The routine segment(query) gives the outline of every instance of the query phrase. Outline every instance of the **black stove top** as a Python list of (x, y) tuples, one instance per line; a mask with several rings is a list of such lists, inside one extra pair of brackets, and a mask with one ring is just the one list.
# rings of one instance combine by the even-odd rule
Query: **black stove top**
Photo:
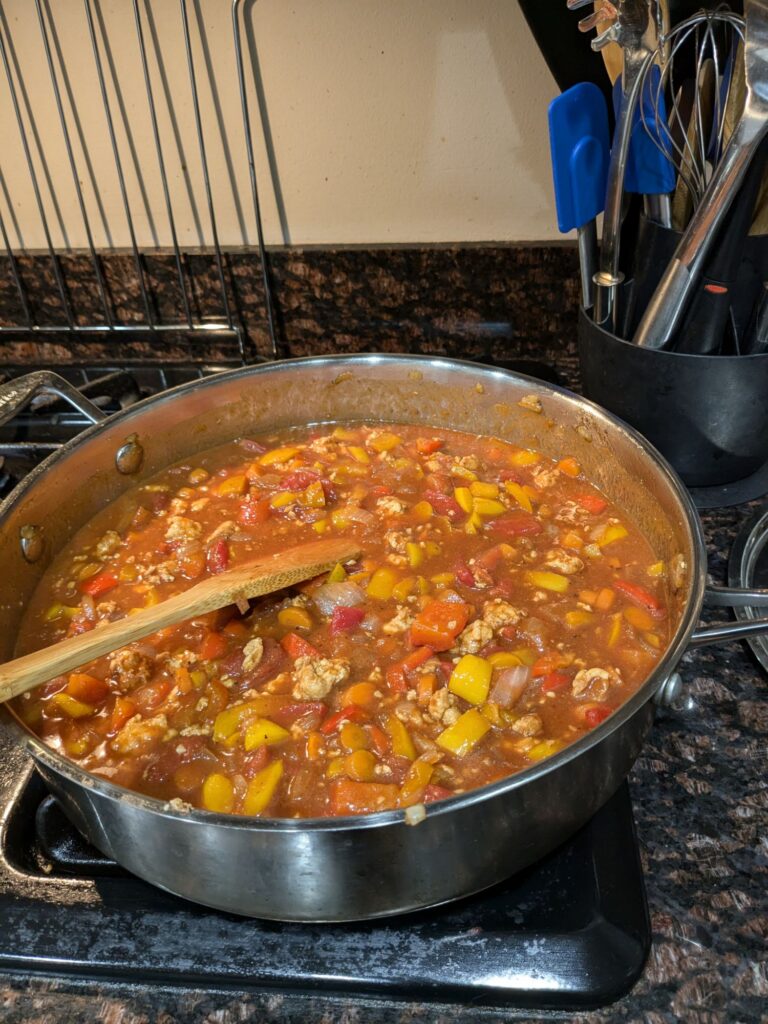
[[(629, 794), (625, 785), (576, 836), (537, 865), (486, 892), (440, 908), (370, 923), (313, 926), (248, 920), (198, 907), (141, 882), (88, 846), (71, 825), (22, 750), (11, 727), (0, 720), (0, 971), (151, 983), (351, 996), (356, 1000), (423, 1001), (504, 1008), (573, 1009), (603, 1005), (625, 993), (639, 976), (650, 946), (650, 927)], [(55, 400), (0, 428), (0, 454), (5, 458), (0, 486), (5, 493), (51, 447), (82, 429), (83, 422)], [(67, 367), (63, 374), (109, 412), (143, 396), (224, 367), (195, 367), (118, 369)], [(551, 369), (523, 361), (511, 368), (554, 380)]]

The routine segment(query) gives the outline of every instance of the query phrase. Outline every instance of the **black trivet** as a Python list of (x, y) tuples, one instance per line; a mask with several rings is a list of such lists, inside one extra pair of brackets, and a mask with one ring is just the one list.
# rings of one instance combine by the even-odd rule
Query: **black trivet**
[(315, 926), (258, 921), (207, 910), (171, 896), (125, 873), (82, 841), (34, 774), (10, 811), (0, 867), (0, 970), (165, 984), (347, 995), (364, 1005), (366, 998), (499, 1007), (574, 1009), (603, 1005), (626, 993), (640, 974), (650, 945), (650, 929), (631, 806), (626, 786), (571, 840), (534, 867), (481, 894), (444, 907), (369, 923)]

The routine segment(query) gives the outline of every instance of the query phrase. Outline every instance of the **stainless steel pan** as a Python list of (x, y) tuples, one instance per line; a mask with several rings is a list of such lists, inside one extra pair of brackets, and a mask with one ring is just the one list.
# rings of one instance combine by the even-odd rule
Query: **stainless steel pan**
[[(768, 631), (768, 620), (695, 631), (705, 592), (705, 555), (697, 516), (687, 493), (669, 466), (642, 437), (600, 408), (565, 391), (516, 375), (461, 362), (421, 357), (367, 355), (294, 360), (235, 371), (189, 384), (145, 401), (106, 420), (79, 396), (78, 403), (97, 423), (30, 474), (0, 509), (0, 659), (10, 658), (24, 607), (51, 557), (99, 509), (140, 480), (171, 464), (235, 437), (296, 424), (341, 420), (396, 421), (452, 427), (500, 437), (556, 455), (575, 455), (590, 479), (632, 516), (674, 572), (669, 596), (673, 637), (653, 673), (638, 692), (606, 722), (552, 758), (502, 782), (429, 806), (424, 821), (410, 827), (400, 811), (336, 820), (269, 820), (173, 810), (160, 801), (129, 792), (87, 773), (40, 742), (8, 713), (1, 724), (23, 741), (74, 823), (98, 848), (141, 878), (199, 903), (245, 915), (287, 920), (339, 921), (391, 914), (440, 903), (483, 889), (532, 863), (573, 833), (609, 798), (632, 767), (653, 720), (654, 698), (665, 691), (686, 645)], [(41, 387), (61, 393), (63, 382), (40, 373), (0, 389), (0, 417), (5, 417)], [(740, 599), (717, 592), (718, 603)], [(742, 602), (754, 604), (756, 597), (741, 595)]]

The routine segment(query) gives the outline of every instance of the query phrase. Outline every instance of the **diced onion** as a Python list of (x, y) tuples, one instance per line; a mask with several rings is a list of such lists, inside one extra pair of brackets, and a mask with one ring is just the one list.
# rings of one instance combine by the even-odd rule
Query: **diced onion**
[(94, 598), (90, 595), (86, 593), (82, 595), (81, 603), (85, 617), (90, 621), (93, 622), (97, 619)]
[(518, 701), (528, 684), (531, 673), (530, 666), (521, 665), (504, 668), (498, 674), (494, 682), (489, 695), (489, 700), (503, 707), (508, 708), (512, 706)]
[(377, 523), (378, 521), (373, 513), (355, 506), (342, 506), (338, 511), (339, 516), (344, 518), (351, 522), (367, 526)]
[(364, 602), (365, 596), (360, 587), (354, 583), (348, 581), (344, 582), (327, 583), (318, 588), (313, 595), (313, 599), (318, 608), (323, 615), (330, 615), (336, 607), (353, 607)]

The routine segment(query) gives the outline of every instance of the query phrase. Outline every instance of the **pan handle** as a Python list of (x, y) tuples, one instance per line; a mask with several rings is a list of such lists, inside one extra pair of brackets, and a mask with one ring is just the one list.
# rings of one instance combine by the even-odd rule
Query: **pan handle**
[[(758, 618), (747, 621), (721, 623), (703, 627), (694, 631), (689, 640), (690, 645), (696, 647), (724, 641), (725, 642), (746, 639), (750, 637), (768, 634), (768, 618)], [(768, 605), (768, 589), (756, 588), (731, 588), (712, 585), (708, 585), (705, 592), (705, 603), (715, 607), (759, 607)]]
[(12, 380), (4, 385), (0, 385), (0, 425), (7, 422), (23, 409), (38, 395), (46, 395), (58, 397), (66, 401), (79, 411), (92, 423), (97, 423), (106, 418), (106, 414), (62, 377), (50, 371), (39, 370)]

